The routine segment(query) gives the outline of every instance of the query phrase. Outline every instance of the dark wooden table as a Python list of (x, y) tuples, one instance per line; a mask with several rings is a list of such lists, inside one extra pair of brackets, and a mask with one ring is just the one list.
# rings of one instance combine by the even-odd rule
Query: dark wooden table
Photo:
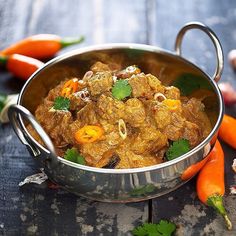
[[(30, 184), (19, 188), (18, 183), (28, 176), (40, 172), (24, 146), (20, 143), (9, 124), (1, 124), (0, 129), (0, 235), (90, 235), (129, 235), (134, 226), (146, 221), (156, 222), (163, 218), (169, 219), (178, 225), (177, 235), (218, 235), (236, 235), (236, 226), (230, 233), (225, 229), (223, 220), (213, 210), (202, 205), (196, 197), (195, 178), (177, 190), (167, 195), (145, 202), (125, 204), (112, 204), (95, 202), (81, 198), (61, 190), (48, 189), (45, 184), (40, 185)], [(0, 0), (0, 49), (26, 36), (38, 33), (52, 33), (64, 36), (78, 36), (83, 35), (87, 38), (83, 44), (65, 49), (61, 53), (76, 48), (99, 43), (124, 42), (141, 43), (155, 45), (172, 51), (176, 34), (185, 23), (191, 21), (200, 21), (211, 27), (218, 36), (222, 44), (225, 56), (232, 49), (236, 47), (236, 1), (230, 0), (221, 1), (207, 0), (194, 0), (190, 1), (178, 0), (173, 1), (159, 0), (141, 0), (137, 1), (125, 0), (86, 0), (53, 1), (43, 0)], [(188, 32), (184, 43), (184, 55), (212, 75), (215, 67), (215, 56), (213, 47), (209, 39), (202, 33), (198, 31)], [(229, 194), (229, 187), (236, 184), (236, 176), (231, 169), (232, 160), (235, 156), (234, 150), (223, 144), (226, 155), (226, 191), (225, 204), (233, 223), (236, 223), (236, 197)], [(23, 84), (4, 71), (0, 71), (0, 92), (9, 94), (19, 92)], [(236, 75), (226, 61), (222, 81), (228, 81), (236, 85)], [(227, 112), (236, 115), (236, 107), (231, 107)]]

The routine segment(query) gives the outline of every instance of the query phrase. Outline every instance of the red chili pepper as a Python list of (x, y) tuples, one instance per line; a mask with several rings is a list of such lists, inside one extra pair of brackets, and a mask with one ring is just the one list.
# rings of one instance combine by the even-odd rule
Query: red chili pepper
[(225, 142), (232, 147), (236, 149), (236, 119), (230, 116), (225, 114), (223, 118), (222, 122), (220, 126), (219, 132), (218, 134), (220, 138), (221, 139)]
[(83, 37), (77, 38), (66, 38), (62, 39), (62, 38), (56, 35), (50, 34), (37, 34), (39, 35), (34, 35), (26, 38), (16, 43), (1, 51), (0, 50), (0, 54), (4, 55), (19, 54), (39, 59), (48, 58), (52, 57), (61, 49), (68, 46), (82, 42), (84, 39)]
[(27, 80), (35, 71), (44, 65), (44, 63), (36, 59), (29, 57), (17, 54), (12, 54), (14, 55), (6, 56), (0, 55), (0, 64), (6, 65), (5, 66), (9, 72), (10, 72), (15, 76), (23, 80)]
[(220, 144), (218, 140), (217, 140), (215, 145), (209, 155), (209, 160), (204, 166), (201, 170), (198, 176), (197, 181), (197, 194), (200, 200), (205, 204), (212, 207), (217, 210), (219, 214), (221, 214), (224, 218), (228, 229), (231, 230), (232, 228), (232, 224), (228, 217), (225, 209), (223, 203), (223, 196), (225, 192), (224, 173), (224, 153)]

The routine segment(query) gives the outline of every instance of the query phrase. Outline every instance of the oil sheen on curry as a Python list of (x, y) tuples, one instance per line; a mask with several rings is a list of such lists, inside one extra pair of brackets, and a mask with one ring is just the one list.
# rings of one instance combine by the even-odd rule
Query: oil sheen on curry
[[(125, 68), (117, 68), (97, 61), (82, 78), (68, 78), (49, 91), (48, 95), (37, 108), (35, 112), (36, 118), (51, 138), (56, 148), (58, 155), (70, 161), (84, 165), (102, 168), (135, 168), (155, 165), (175, 158), (189, 151), (207, 137), (211, 130), (211, 123), (204, 110), (205, 108), (200, 98), (181, 96), (179, 88), (172, 86), (164, 86), (157, 77), (151, 74), (145, 74), (136, 66), (132, 65)], [(40, 141), (33, 129), (29, 127), (31, 133), (40, 143)]]

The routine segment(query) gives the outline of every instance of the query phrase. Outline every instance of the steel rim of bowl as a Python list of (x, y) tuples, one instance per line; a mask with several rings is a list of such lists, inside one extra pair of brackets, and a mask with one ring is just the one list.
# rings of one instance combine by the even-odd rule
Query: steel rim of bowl
[[(160, 53), (169, 56), (177, 58), (182, 61), (194, 67), (204, 74), (213, 85), (216, 94), (219, 100), (219, 111), (218, 118), (212, 130), (208, 136), (198, 145), (185, 154), (173, 160), (150, 166), (138, 168), (120, 169), (106, 169), (77, 164), (66, 160), (64, 158), (57, 156), (58, 161), (69, 166), (83, 170), (93, 172), (99, 173), (118, 174), (124, 174), (144, 172), (165, 168), (178, 163), (186, 159), (190, 156), (198, 152), (202, 148), (209, 143), (219, 128), (221, 122), (223, 118), (223, 113), (224, 109), (223, 102), (223, 98), (221, 93), (218, 87), (216, 82), (205, 72), (195, 64), (180, 56), (170, 51), (154, 46), (142, 44), (118, 43), (113, 43), (109, 44), (101, 44), (93, 46), (89, 46), (84, 48), (78, 49), (68, 52), (53, 59), (49, 61), (42, 67), (35, 72), (27, 81), (23, 87), (19, 95), (17, 103), (19, 105), (21, 105), (22, 99), (21, 99), (28, 85), (35, 77), (38, 74), (47, 67), (52, 66), (56, 63), (74, 56), (86, 53), (86, 52), (106, 50), (115, 49), (133, 49), (156, 53)], [(45, 152), (49, 153), (48, 149), (47, 149), (37, 142), (30, 134), (26, 128), (21, 118), (20, 119), (20, 124), (31, 140), (35, 144), (45, 151)]]

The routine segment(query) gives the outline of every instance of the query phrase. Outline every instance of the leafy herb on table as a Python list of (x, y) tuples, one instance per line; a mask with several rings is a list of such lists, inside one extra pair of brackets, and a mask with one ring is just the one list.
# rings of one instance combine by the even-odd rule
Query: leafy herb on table
[(196, 90), (201, 89), (206, 89), (210, 90), (212, 89), (209, 83), (204, 77), (196, 75), (190, 73), (187, 73), (180, 75), (174, 82), (172, 85), (180, 89), (181, 93), (183, 96), (187, 96), (189, 95)]
[(62, 110), (66, 111), (69, 110), (70, 104), (70, 100), (67, 98), (60, 96), (58, 96), (54, 101), (53, 109), (54, 108), (56, 110)]
[(85, 159), (77, 150), (78, 149), (72, 148), (71, 149), (67, 149), (66, 154), (65, 152), (64, 158), (69, 161), (79, 164), (84, 165), (86, 164)]
[(129, 194), (132, 196), (144, 196), (148, 194), (153, 192), (156, 188), (153, 184), (147, 184), (147, 185), (134, 188), (132, 192)]
[(5, 101), (6, 103), (7, 96), (3, 94), (0, 94), (0, 113), (5, 105)]
[(172, 236), (176, 229), (176, 225), (174, 223), (164, 220), (160, 220), (160, 222), (156, 224), (150, 223), (145, 223), (141, 226), (136, 227), (132, 232), (133, 236)]
[(166, 157), (168, 160), (172, 160), (186, 153), (190, 150), (190, 145), (188, 140), (186, 139), (180, 139), (178, 140), (173, 142), (171, 146), (169, 148), (166, 153)]
[(121, 100), (131, 95), (132, 89), (130, 85), (127, 80), (119, 80), (115, 82), (112, 88), (112, 93), (113, 97), (119, 100)]

